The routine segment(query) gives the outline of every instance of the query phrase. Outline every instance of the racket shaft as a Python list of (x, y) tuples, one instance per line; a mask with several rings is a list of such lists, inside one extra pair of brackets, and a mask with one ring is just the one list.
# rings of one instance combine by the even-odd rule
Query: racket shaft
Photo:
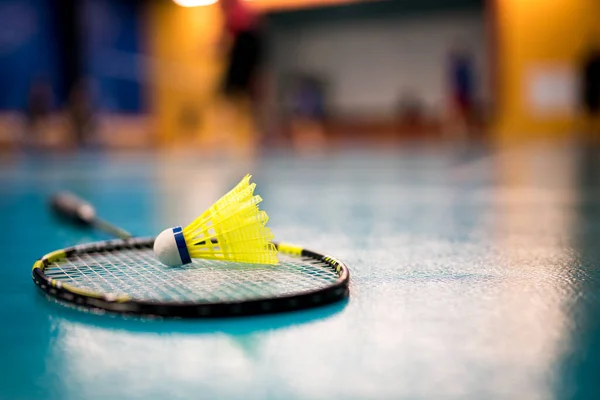
[(93, 206), (84, 200), (68, 192), (60, 192), (51, 197), (51, 205), (54, 211), (59, 215), (77, 223), (104, 231), (112, 236), (123, 239), (127, 239), (133, 237), (130, 233), (108, 222), (96, 217), (96, 212)]
[(132, 237), (132, 234), (120, 228), (101, 219), (96, 218), (92, 224), (96, 228), (101, 230), (115, 237), (122, 239), (127, 239)]

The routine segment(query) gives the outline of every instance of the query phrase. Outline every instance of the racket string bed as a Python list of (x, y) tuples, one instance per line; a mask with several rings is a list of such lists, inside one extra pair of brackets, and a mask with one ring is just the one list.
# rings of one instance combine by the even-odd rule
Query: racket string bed
[(333, 302), (347, 297), (349, 276), (346, 266), (335, 259), (293, 247), (293, 253), (281, 253), (278, 265), (253, 264), (205, 259), (194, 259), (192, 263), (178, 267), (167, 267), (158, 261), (152, 249), (152, 239), (137, 239), (80, 246), (51, 253), (34, 264), (33, 277), (38, 286), (48, 294), (62, 300), (91, 308), (126, 313), (166, 316), (195, 317), (222, 316), (256, 314), (305, 308)]
[(295, 293), (300, 289), (312, 289), (329, 285), (339, 277), (323, 263), (306, 263), (283, 260), (277, 267), (235, 263), (224, 264), (210, 260), (195, 260), (192, 264), (177, 268), (165, 267), (156, 262), (151, 250), (140, 251), (132, 250), (119, 252), (117, 256), (110, 252), (99, 252), (92, 255), (73, 256), (65, 261), (52, 263), (45, 271), (48, 276), (59, 281), (97, 292), (127, 295), (139, 300), (204, 301), (217, 301), (236, 300), (261, 296), (266, 297)]

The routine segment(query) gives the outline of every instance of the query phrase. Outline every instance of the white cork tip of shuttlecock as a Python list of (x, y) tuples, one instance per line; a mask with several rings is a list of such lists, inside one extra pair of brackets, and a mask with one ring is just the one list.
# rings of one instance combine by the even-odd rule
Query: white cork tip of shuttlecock
[(168, 228), (163, 231), (156, 237), (153, 249), (156, 256), (160, 262), (168, 266), (179, 266), (183, 265), (181, 257), (174, 234), (173, 228)]

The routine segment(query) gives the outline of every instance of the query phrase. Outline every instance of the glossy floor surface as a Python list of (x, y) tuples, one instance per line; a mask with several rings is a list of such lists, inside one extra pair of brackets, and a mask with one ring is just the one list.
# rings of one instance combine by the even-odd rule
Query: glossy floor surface
[[(253, 160), (230, 162), (196, 158), (137, 154), (128, 156), (90, 154), (37, 157), (25, 154), (0, 163), (0, 208), (2, 259), (0, 270), (0, 399), (533, 399), (600, 398), (600, 153), (569, 147), (531, 146), (502, 151), (482, 148), (408, 148), (387, 152), (345, 151), (327, 155), (301, 156), (273, 154)], [(169, 226), (190, 221), (247, 173), (253, 173), (277, 238), (336, 256), (348, 264), (352, 275), (350, 300), (333, 306), (288, 314), (217, 321), (142, 321), (93, 315), (54, 304), (41, 295), (30, 278), (33, 260), (52, 250), (106, 237), (60, 223), (47, 211), (47, 195), (58, 189), (68, 189), (94, 202), (100, 214), (139, 235), (152, 235)]]

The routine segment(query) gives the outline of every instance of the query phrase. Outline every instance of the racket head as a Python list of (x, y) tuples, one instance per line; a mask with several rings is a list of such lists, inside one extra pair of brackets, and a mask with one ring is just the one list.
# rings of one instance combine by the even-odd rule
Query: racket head
[(336, 302), (348, 297), (349, 272), (347, 266), (337, 259), (285, 243), (275, 243), (279, 253), (280, 262), (276, 266), (224, 262), (196, 259), (190, 264), (180, 267), (167, 267), (160, 263), (153, 254), (154, 237), (96, 242), (54, 251), (37, 260), (32, 271), (33, 279), (37, 286), (51, 298), (99, 313), (105, 312), (158, 317), (199, 318), (227, 317), (275, 313), (309, 308)]

